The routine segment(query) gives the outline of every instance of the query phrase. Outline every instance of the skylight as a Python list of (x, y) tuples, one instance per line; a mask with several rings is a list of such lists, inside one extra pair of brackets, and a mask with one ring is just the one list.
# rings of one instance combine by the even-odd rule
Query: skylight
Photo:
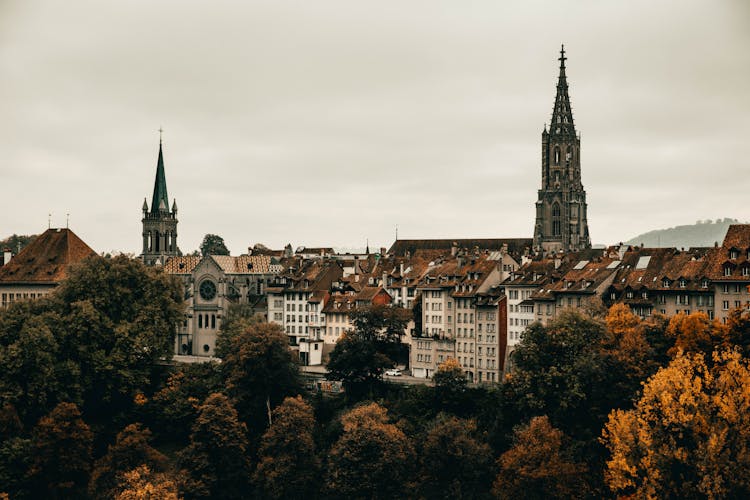
[(646, 269), (648, 266), (651, 256), (641, 256), (638, 261), (636, 265), (635, 269)]
[(621, 261), (617, 260), (612, 262), (607, 266), (607, 269), (614, 269), (618, 267)]
[(583, 261), (579, 261), (573, 269), (576, 270), (580, 270), (584, 268), (588, 263), (590, 261), (586, 260), (581, 260)]

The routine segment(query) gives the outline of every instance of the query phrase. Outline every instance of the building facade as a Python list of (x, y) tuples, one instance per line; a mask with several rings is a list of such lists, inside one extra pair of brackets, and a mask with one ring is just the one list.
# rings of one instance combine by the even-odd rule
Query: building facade
[(563, 47), (560, 58), (560, 70), (554, 107), (549, 132), (546, 127), (542, 134), (542, 158), (541, 187), (536, 204), (536, 217), (533, 242), (535, 251), (540, 252), (576, 251), (590, 247), (590, 241), (587, 220), (586, 193), (581, 182), (580, 151), (580, 137), (575, 130), (565, 70), (565, 53)]

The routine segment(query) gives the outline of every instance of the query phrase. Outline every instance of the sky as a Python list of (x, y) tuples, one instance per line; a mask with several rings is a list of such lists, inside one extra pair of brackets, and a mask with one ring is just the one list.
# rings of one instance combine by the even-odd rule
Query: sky
[(322, 0), (308, 1), (0, 0), (0, 236), (38, 233), (51, 226), (71, 228), (95, 250), (140, 253), (142, 199), (151, 201), (161, 127), (169, 197), (178, 200), (178, 245), (186, 253), (198, 248), (205, 233), (221, 234), (233, 254), (245, 253), (252, 244), (351, 247), (389, 247), (398, 238), (531, 238), (541, 171), (541, 131), (552, 115), (561, 44), (565, 43), (567, 73), (576, 128), (581, 134), (581, 164), (592, 244), (617, 243), (649, 230), (726, 217), (750, 220), (748, 160), (750, 129), (750, 3), (744, 0), (576, 1), (382, 1)]

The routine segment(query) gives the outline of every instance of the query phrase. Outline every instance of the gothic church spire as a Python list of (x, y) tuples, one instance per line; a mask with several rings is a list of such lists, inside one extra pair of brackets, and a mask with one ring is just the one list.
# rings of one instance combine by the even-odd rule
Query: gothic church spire
[(152, 214), (161, 211), (169, 212), (169, 205), (166, 181), (161, 138), (160, 140), (156, 176), (155, 181), (151, 209)]
[(560, 52), (560, 71), (557, 86), (557, 90), (550, 128), (550, 134), (553, 135), (575, 137), (575, 130), (567, 83), (565, 63), (566, 59), (565, 55), (564, 44)]

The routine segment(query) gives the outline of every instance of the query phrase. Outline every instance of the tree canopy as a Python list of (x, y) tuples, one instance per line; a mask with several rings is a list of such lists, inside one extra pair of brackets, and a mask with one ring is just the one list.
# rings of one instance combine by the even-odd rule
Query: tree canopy
[(226, 246), (222, 237), (215, 234), (206, 234), (200, 246), (200, 251), (202, 256), (213, 255), (230, 255), (230, 253)]

